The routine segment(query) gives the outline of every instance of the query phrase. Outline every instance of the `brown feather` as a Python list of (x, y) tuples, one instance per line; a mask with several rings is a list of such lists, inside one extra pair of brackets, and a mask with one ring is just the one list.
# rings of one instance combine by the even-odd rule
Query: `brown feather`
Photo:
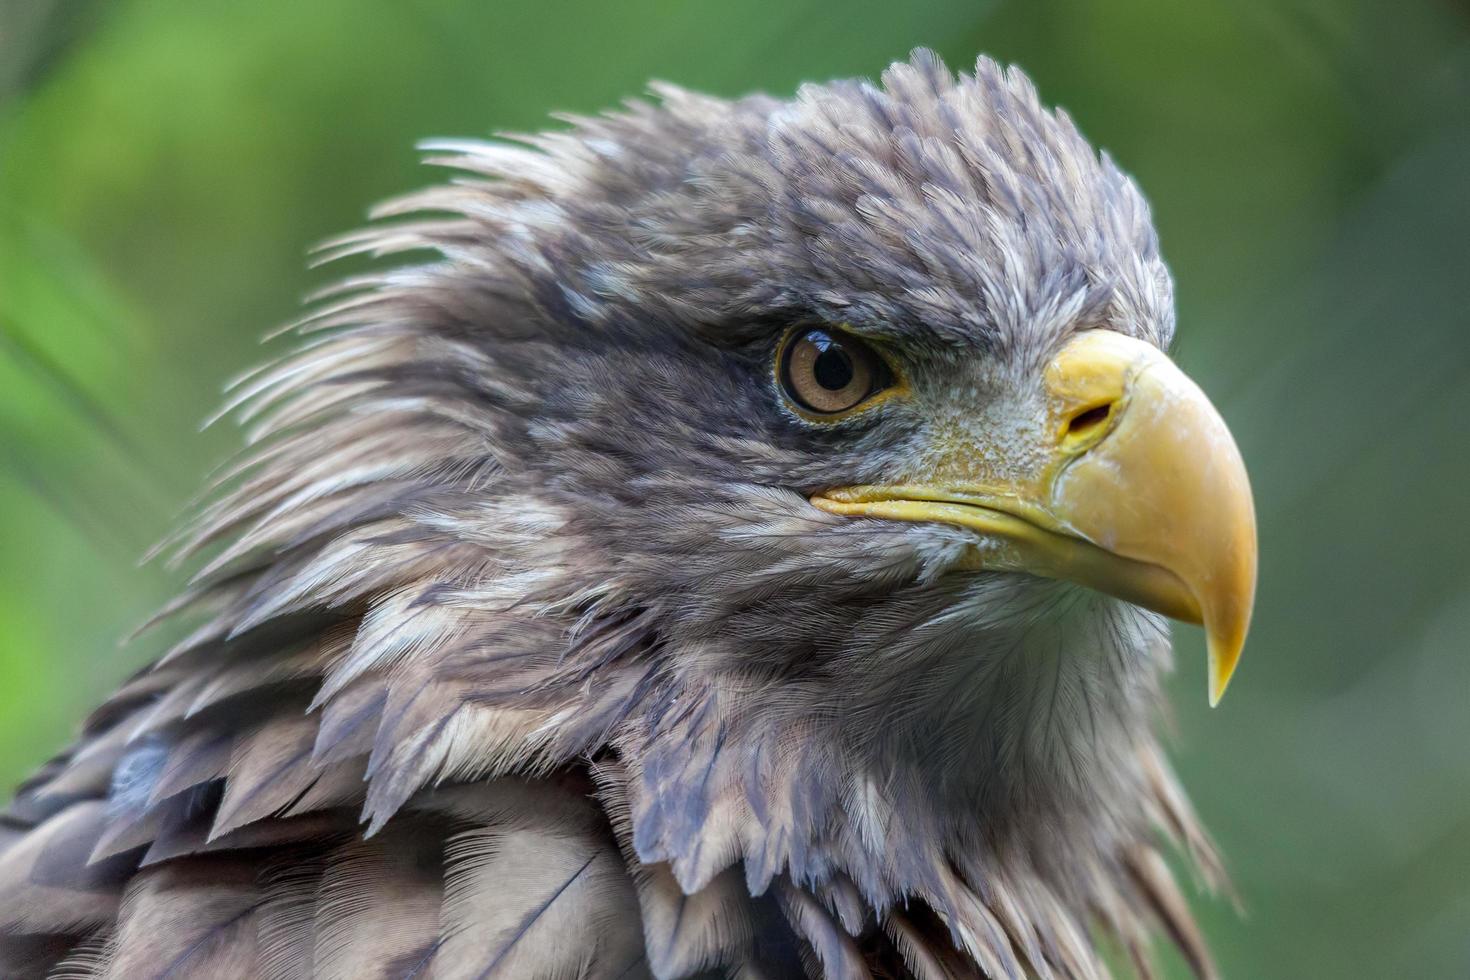
[(417, 817), (390, 828), (370, 840), (349, 842), (326, 856), (313, 911), (316, 934), (312, 956), (314, 975), (322, 980), (361, 980), (415, 976), (415, 980), (446, 975), (433, 964), (441, 939), (440, 917), (444, 896), (444, 824)]
[(257, 861), (218, 859), (182, 859), (141, 871), (129, 884), (119, 912), (112, 954), (103, 975), (111, 980), (216, 980), (223, 977), (251, 977), (261, 973), (258, 912), (263, 901)]
[(211, 836), (218, 836), (286, 808), (315, 782), (320, 773), (309, 764), (317, 732), (317, 720), (288, 710), (239, 740), (232, 749), (224, 796), (217, 810)]
[(65, 934), (86, 932), (110, 924), (117, 912), (121, 889), (137, 859), (123, 855), (90, 865), (86, 862), (106, 824), (106, 807), (99, 801), (82, 802), (59, 812), (0, 855), (0, 930), (11, 933)]

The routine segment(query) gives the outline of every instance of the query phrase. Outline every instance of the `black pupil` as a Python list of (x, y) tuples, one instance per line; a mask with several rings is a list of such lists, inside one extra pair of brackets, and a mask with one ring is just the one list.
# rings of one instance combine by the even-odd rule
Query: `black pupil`
[(812, 369), (814, 380), (826, 390), (837, 391), (844, 389), (852, 382), (854, 375), (852, 359), (833, 338), (824, 334), (815, 334), (808, 339), (821, 350), (813, 363)]

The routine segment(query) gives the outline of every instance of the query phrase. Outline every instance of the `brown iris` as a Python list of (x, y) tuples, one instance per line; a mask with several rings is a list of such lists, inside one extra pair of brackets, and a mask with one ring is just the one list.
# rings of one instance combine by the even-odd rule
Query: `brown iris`
[(787, 393), (798, 406), (812, 413), (827, 415), (848, 411), (892, 383), (886, 363), (869, 345), (850, 335), (820, 328), (806, 328), (796, 333), (785, 346), (781, 359), (779, 377)]

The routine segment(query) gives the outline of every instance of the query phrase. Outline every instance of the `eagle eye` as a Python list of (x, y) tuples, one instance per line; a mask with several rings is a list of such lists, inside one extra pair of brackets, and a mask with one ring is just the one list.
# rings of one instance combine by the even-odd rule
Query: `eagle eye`
[(893, 384), (892, 374), (883, 358), (869, 345), (850, 334), (818, 327), (807, 327), (796, 330), (783, 346), (779, 356), (778, 377), (788, 397), (800, 408), (815, 415), (832, 415), (849, 411)]

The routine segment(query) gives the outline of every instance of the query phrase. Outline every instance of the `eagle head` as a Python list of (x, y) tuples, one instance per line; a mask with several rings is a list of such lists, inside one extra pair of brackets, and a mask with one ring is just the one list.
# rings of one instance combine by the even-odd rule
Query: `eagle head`
[[(404, 255), (330, 289), (301, 323), (302, 346), (240, 382), (229, 408), (247, 424), (250, 447), (174, 544), (209, 559), (179, 606), (198, 626), (153, 669), (149, 701), (126, 702), (134, 765), (110, 790), (113, 811), (149, 812), (181, 784), (222, 786), (205, 816), (213, 839), (295, 811), (312, 792), (362, 815), (371, 841), (465, 787), (571, 786), (616, 847), (649, 972), (666, 979), (757, 962), (833, 976), (1095, 976), (1104, 969), (1089, 930), (1111, 936), (1145, 962), (1148, 933), (1162, 925), (1205, 974), (1209, 963), (1157, 846), (1180, 841), (1209, 878), (1219, 870), (1154, 736), (1169, 648), (1165, 616), (1205, 625), (1216, 701), (1244, 644), (1255, 581), (1255, 526), (1244, 467), (1219, 414), (1165, 354), (1174, 332), (1172, 287), (1143, 196), (1113, 161), (1094, 152), (1066, 115), (1043, 108), (1026, 77), (984, 59), (958, 78), (923, 51), (881, 78), (803, 87), (794, 99), (717, 99), (658, 85), (657, 100), (512, 141), (429, 143), (454, 180), (383, 206), (373, 227), (328, 244), (327, 257)], [(177, 777), (179, 747), (199, 732), (271, 730), (277, 768), (254, 782), (240, 762)]]

